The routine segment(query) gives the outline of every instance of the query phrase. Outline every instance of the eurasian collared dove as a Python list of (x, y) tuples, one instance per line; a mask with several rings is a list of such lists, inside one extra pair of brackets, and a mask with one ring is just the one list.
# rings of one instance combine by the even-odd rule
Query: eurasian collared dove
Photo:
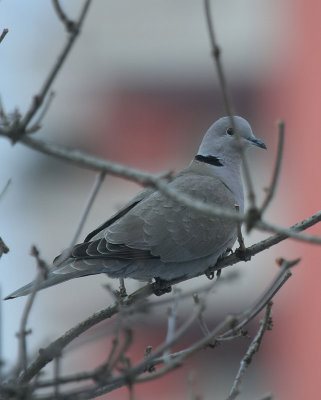
[[(41, 289), (75, 278), (95, 274), (104, 273), (113, 278), (132, 278), (145, 281), (155, 278), (168, 281), (175, 278), (192, 277), (205, 271), (216, 263), (218, 259), (228, 248), (232, 248), (237, 236), (236, 223), (230, 219), (203, 214), (167, 197), (157, 190), (149, 188), (142, 191), (117, 213), (87, 236), (84, 243), (75, 245), (69, 252), (70, 256), (62, 264), (59, 255), (53, 262), (54, 267), (40, 286)], [(265, 144), (254, 136), (248, 121), (235, 115), (234, 122), (239, 138), (235, 135), (229, 117), (220, 118), (206, 132), (196, 156), (187, 168), (174, 175), (169, 184), (171, 188), (207, 203), (226, 207), (234, 211), (237, 203), (242, 212), (244, 207), (243, 190), (241, 175), (241, 158), (239, 149), (240, 143), (244, 149), (253, 145), (266, 149)], [(7, 299), (25, 295), (31, 292), (34, 284), (32, 282), (9, 295)]]

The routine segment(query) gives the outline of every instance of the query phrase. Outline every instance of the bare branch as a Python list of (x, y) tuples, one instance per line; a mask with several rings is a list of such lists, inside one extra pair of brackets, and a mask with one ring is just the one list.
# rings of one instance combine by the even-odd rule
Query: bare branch
[(61, 355), (54, 358), (54, 395), (58, 400), (59, 398), (59, 381), (61, 365)]
[[(69, 344), (78, 336), (100, 322), (113, 316), (119, 311), (119, 304), (117, 301), (116, 304), (93, 314), (92, 316), (78, 324), (49, 345), (49, 346), (42, 350), (37, 358), (19, 378), (18, 382), (21, 384), (28, 382), (47, 364)], [(152, 285), (147, 285), (142, 288), (134, 292), (134, 293), (124, 300), (122, 306), (128, 306), (135, 303), (135, 302), (152, 294)]]
[(54, 98), (55, 94), (52, 90), (47, 97), (45, 99), (44, 105), (35, 123), (28, 129), (28, 133), (32, 133), (35, 132), (41, 128), (41, 126), (42, 120), (43, 120), (51, 105)]
[[(172, 342), (173, 337), (174, 337), (176, 321), (178, 308), (178, 304), (180, 299), (180, 292), (181, 291), (177, 290), (174, 296), (174, 299), (171, 306), (168, 310), (168, 327), (166, 339), (165, 343), (169, 343)], [(163, 352), (163, 357), (165, 358), (169, 355), (170, 351), (170, 348), (168, 348)]]
[[(307, 234), (300, 234), (300, 233), (295, 231), (294, 232), (292, 228), (287, 228), (279, 227), (276, 225), (269, 223), (265, 221), (258, 221), (256, 225), (256, 229), (269, 232), (275, 232), (281, 235), (285, 235), (290, 238), (299, 240), (305, 242), (316, 244), (321, 244), (321, 237)], [(321, 213), (319, 212), (315, 214), (314, 215)], [(310, 218), (312, 217), (307, 217)]]
[(7, 191), (11, 183), (11, 179), (9, 179), (4, 187), (0, 193), (0, 200), (1, 200)]
[(9, 251), (9, 249), (1, 237), (0, 238), (0, 258), (1, 258), (3, 254), (7, 254)]
[(257, 400), (273, 400), (274, 398), (273, 394), (269, 393), (264, 395), (262, 396), (264, 397), (261, 397)]
[(86, 0), (83, 7), (78, 20), (75, 25), (75, 27), (70, 33), (70, 35), (62, 51), (53, 67), (50, 72), (44, 83), (40, 93), (35, 96), (29, 109), (20, 124), (19, 131), (13, 139), (15, 140), (19, 140), (21, 135), (23, 135), (25, 132), (29, 123), (41, 106), (53, 82), (61, 68), (73, 45), (81, 30), (82, 24), (90, 6), (91, 0)]
[(9, 31), (6, 27), (5, 30), (4, 28), (0, 36), (0, 43), (2, 42)]
[[(3, 372), (4, 363), (3, 356), (3, 332), (2, 330), (4, 325), (3, 322), (3, 317), (2, 306), (3, 304), (0, 300), (0, 382), (2, 382), (4, 373)], [(0, 299), (2, 299), (2, 289), (0, 284)], [(1, 237), (0, 239), (1, 241)]]
[(68, 18), (66, 14), (63, 10), (59, 1), (57, 0), (52, 0), (53, 6), (56, 12), (58, 17), (64, 25), (66, 30), (68, 33), (72, 33), (74, 29), (77, 29), (77, 24), (75, 24), (75, 22)]
[[(199, 321), (200, 327), (205, 337), (206, 336), (210, 334), (210, 331), (204, 319), (204, 316), (202, 312), (201, 312), (198, 319)], [(194, 301), (197, 305), (200, 301), (199, 297), (197, 293), (194, 293), (193, 298)]]
[(253, 357), (258, 350), (262, 341), (264, 334), (266, 330), (271, 329), (271, 314), (272, 302), (269, 302), (266, 308), (264, 318), (260, 322), (260, 327), (258, 331), (250, 345), (246, 353), (242, 359), (240, 365), (240, 367), (234, 381), (230, 392), (227, 400), (233, 400), (239, 395), (241, 386), (242, 380), (247, 369), (252, 360)]
[[(71, 341), (84, 332), (101, 321), (111, 317), (118, 312), (118, 303), (94, 314), (89, 318), (72, 328), (67, 333), (50, 344), (47, 348), (43, 350), (39, 356), (19, 378), (20, 383), (25, 383), (31, 379), (49, 362), (54, 358), (55, 353), (68, 345)], [(283, 234), (276, 234), (246, 249), (249, 255), (254, 255), (274, 245), (287, 238), (287, 236)], [(138, 300), (150, 296), (153, 292), (152, 284), (148, 284), (135, 292), (123, 301), (123, 305), (127, 306), (133, 304)], [(295, 225), (291, 228), (300, 231), (308, 228), (321, 220), (321, 212), (318, 213)], [(240, 261), (234, 253), (218, 261), (218, 263), (212, 269), (214, 270), (223, 268), (235, 264)], [(288, 279), (291, 274), (288, 272), (283, 274), (278, 284), (281, 285)], [(168, 284), (173, 285), (182, 282), (184, 279), (169, 281)]]
[[(205, 337), (187, 349), (168, 356), (167, 358), (159, 357), (164, 351), (178, 341), (191, 325), (198, 319), (203, 307), (199, 307), (195, 314), (176, 332), (171, 342), (163, 344), (146, 358), (135, 366), (126, 371), (125, 375), (113, 376), (109, 382), (98, 388), (94, 388), (90, 387), (81, 389), (81, 394), (85, 393), (88, 398), (94, 394), (97, 395), (106, 393), (125, 385), (129, 379), (135, 379), (135, 382), (144, 382), (163, 375), (174, 368), (178, 367), (188, 357), (218, 339), (225, 338), (235, 333), (240, 330), (260, 312), (273, 297), (291, 275), (288, 269), (296, 262), (288, 262), (283, 260), (281, 269), (266, 291), (248, 310), (236, 316), (228, 316)], [(23, 384), (29, 381), (47, 363), (54, 357), (53, 352), (57, 351), (69, 343), (79, 334), (86, 330), (88, 325), (93, 326), (93, 320), (97, 323), (103, 319), (108, 318), (118, 312), (115, 305), (95, 314), (72, 329), (43, 350), (37, 359), (20, 378), (19, 383)], [(125, 300), (123, 305), (127, 306), (128, 298), (132, 304), (139, 299), (141, 295), (149, 295), (147, 286), (135, 292)], [(91, 375), (86, 373), (78, 374), (71, 376), (67, 379), (62, 378), (58, 381), (63, 384), (74, 380), (80, 380), (93, 378), (93, 371)], [(135, 378), (155, 365), (165, 362), (166, 365), (160, 370), (148, 376), (144, 376), (140, 378)], [(72, 395), (78, 398), (76, 392), (71, 392), (67, 395)], [(48, 381), (44, 385), (40, 384), (39, 387), (50, 386)], [(44, 355), (47, 355), (47, 360), (41, 357)], [(142, 291), (139, 295), (136, 292)], [(48, 358), (51, 353), (51, 359)]]
[(18, 334), (19, 342), (18, 367), (19, 365), (18, 371), (22, 370), (26, 372), (27, 366), (27, 349), (26, 336), (32, 332), (26, 329), (26, 327), (29, 315), (35, 299), (35, 297), (42, 281), (43, 281), (48, 269), (45, 262), (39, 257), (39, 252), (34, 245), (31, 250), (31, 255), (35, 257), (37, 261), (38, 272), (35, 280), (33, 289), (29, 296), (26, 304), (24, 310), (23, 314), (21, 318), (19, 333)]
[(104, 180), (105, 176), (105, 172), (100, 172), (97, 176), (90, 194), (82, 214), (77, 228), (69, 246), (69, 248), (64, 251), (60, 257), (62, 259), (57, 261), (56, 267), (58, 267), (70, 256), (72, 249), (76, 243), (89, 213), (95, 199)]
[(217, 71), (223, 99), (225, 109), (228, 116), (233, 116), (234, 114), (230, 103), (225, 76), (222, 64), (220, 54), (221, 56), (221, 51), (217, 43), (213, 24), (211, 14), (210, 4), (210, 0), (204, 0), (205, 13), (206, 19), (212, 51), (212, 53)]
[(132, 330), (127, 327), (123, 331), (125, 335), (125, 339), (121, 346), (117, 356), (114, 358), (113, 356), (116, 352), (117, 346), (113, 347), (111, 353), (107, 359), (106, 363), (100, 367), (96, 369), (96, 380), (103, 379), (105, 382), (109, 377), (113, 370), (117, 367), (118, 363), (124, 359), (125, 355), (129, 348), (132, 343), (133, 337)]
[[(286, 231), (273, 235), (268, 238), (261, 241), (245, 249), (246, 254), (250, 257), (259, 253), (277, 244), (293, 235), (294, 236), (299, 232), (307, 229), (321, 221), (321, 211), (320, 211), (300, 222), (292, 226)], [(224, 268), (228, 266), (233, 265), (240, 261), (240, 260), (236, 252), (230, 255), (218, 260), (215, 266), (211, 267), (210, 270), (215, 271), (213, 270)]]
[(279, 131), (279, 135), (278, 148), (276, 160), (272, 179), (271, 184), (267, 190), (267, 194), (265, 199), (260, 210), (261, 216), (264, 213), (274, 196), (277, 185), (279, 178), (281, 168), (283, 152), (284, 144), (284, 121), (279, 121), (278, 125)]
[(250, 206), (250, 209), (256, 209), (255, 199), (255, 195), (253, 185), (247, 160), (245, 156), (243, 147), (241, 146), (240, 139), (239, 135), (235, 127), (235, 123), (233, 117), (234, 113), (232, 109), (228, 94), (227, 85), (225, 76), (221, 60), (221, 51), (217, 43), (212, 20), (211, 15), (210, 0), (204, 0), (205, 13), (209, 34), (215, 66), (216, 66), (218, 76), (222, 95), (226, 112), (230, 119), (232, 127), (239, 141), (239, 147), (242, 163), (245, 181), (247, 188), (248, 197)]
[[(39, 138), (28, 136), (23, 136), (20, 141), (30, 147), (41, 152), (72, 163), (81, 167), (111, 174), (117, 176), (124, 177), (130, 180), (138, 182), (144, 185), (155, 187), (167, 196), (188, 206), (196, 210), (213, 215), (217, 215), (241, 221), (247, 220), (244, 214), (240, 213), (221, 207), (214, 205), (209, 205), (192, 197), (176, 191), (170, 188), (163, 179), (169, 177), (169, 172), (167, 171), (159, 175), (155, 175), (141, 171), (100, 158), (92, 156), (78, 150), (45, 141)], [(8, 135), (0, 130), (0, 134)]]
[[(228, 316), (217, 326), (213, 329), (208, 336), (202, 339), (187, 349), (180, 352), (175, 355), (170, 355), (172, 363), (167, 363), (164, 367), (154, 373), (146, 376), (140, 377), (135, 380), (136, 383), (146, 382), (162, 376), (182, 364), (185, 359), (201, 349), (209, 343), (214, 342), (218, 338), (225, 336), (227, 332), (230, 332), (230, 327), (233, 326), (232, 330), (242, 329), (238, 327), (243, 327), (244, 317), (247, 323), (257, 315), (258, 312), (262, 310), (275, 294), (277, 292), (275, 291), (263, 306), (261, 303), (261, 298), (258, 299), (251, 308), (249, 312), (242, 313), (237, 316)], [(110, 392), (111, 387), (97, 389), (96, 395)], [(113, 389), (122, 386), (115, 380), (112, 385)], [(156, 361), (160, 361), (164, 362), (164, 359), (158, 359), (151, 365), (156, 365)], [(244, 316), (251, 315), (251, 319)], [(288, 268), (291, 263), (288, 263), (286, 267)], [(252, 313), (255, 308), (256, 313)], [(283, 270), (281, 274), (285, 274)], [(274, 280), (271, 284), (274, 285)], [(272, 293), (272, 291), (268, 290), (267, 291)], [(282, 286), (283, 282), (278, 289)], [(139, 367), (137, 366), (133, 368)]]
[[(248, 222), (251, 218), (251, 212), (245, 215), (219, 206), (205, 203), (183, 193), (177, 191), (168, 186), (162, 178), (168, 176), (170, 172), (166, 172), (160, 175), (155, 175), (142, 171), (131, 168), (96, 157), (89, 155), (78, 150), (47, 142), (41, 139), (28, 136), (23, 136), (20, 141), (30, 147), (41, 152), (70, 162), (78, 166), (111, 174), (112, 175), (124, 177), (130, 180), (138, 182), (144, 185), (155, 187), (166, 196), (204, 214), (219, 216), (242, 222)], [(318, 244), (321, 243), (321, 237), (309, 235), (303, 235), (292, 231), (288, 228), (279, 227), (263, 221), (255, 221), (255, 227), (261, 231), (276, 232), (300, 240)], [(0, 129), (0, 135), (8, 137), (7, 133)]]
[(292, 275), (289, 268), (291, 268), (300, 262), (300, 259), (289, 261), (282, 259), (281, 269), (267, 289), (258, 299), (252, 307), (247, 310), (243, 313), (239, 323), (234, 326), (228, 331), (224, 333), (223, 337), (235, 336), (235, 332), (239, 331), (251, 320), (268, 304), (285, 283)]
[[(282, 268), (267, 289), (250, 308), (235, 316), (228, 316), (217, 326), (210, 331), (203, 318), (204, 301), (195, 296), (196, 311), (179, 329), (175, 328), (179, 295), (175, 297), (168, 320), (168, 329), (166, 341), (133, 366), (127, 355), (128, 350), (132, 342), (132, 332), (126, 324), (125, 318), (120, 320), (112, 347), (105, 362), (91, 371), (64, 377), (60, 377), (60, 363), (62, 351), (78, 336), (98, 323), (119, 313), (121, 317), (130, 313), (138, 312), (143, 301), (153, 293), (153, 287), (150, 283), (128, 296), (116, 299), (114, 304), (81, 322), (39, 352), (39, 356), (28, 367), (27, 360), (26, 328), (29, 314), (38, 288), (47, 269), (44, 261), (40, 259), (38, 251), (34, 249), (39, 271), (33, 290), (27, 302), (21, 322), (19, 338), (19, 358), (20, 374), (14, 382), (13, 393), (17, 393), (17, 397), (31, 397), (38, 388), (51, 387), (53, 394), (40, 395), (39, 399), (55, 398), (68, 399), (76, 399), (91, 398), (111, 391), (122, 386), (128, 386), (130, 399), (134, 399), (133, 384), (153, 380), (180, 366), (186, 359), (205, 347), (211, 345), (215, 345), (217, 341), (230, 340), (242, 334), (243, 328), (267, 305), (266, 313), (261, 326), (242, 361), (240, 368), (234, 382), (229, 398), (234, 399), (238, 394), (242, 379), (248, 365), (257, 351), (269, 322), (271, 305), (268, 304), (291, 275), (290, 268), (300, 260), (289, 261), (281, 260)], [(169, 178), (169, 174), (157, 175), (150, 174), (88, 155), (79, 151), (43, 141), (26, 135), (38, 130), (52, 99), (48, 92), (78, 36), (89, 7), (92, 0), (86, 0), (77, 21), (70, 20), (61, 7), (60, 0), (52, 0), (56, 13), (70, 35), (57, 60), (23, 118), (16, 112), (7, 116), (0, 103), (0, 135), (5, 136), (13, 141), (19, 140), (24, 144), (40, 152), (71, 162), (76, 165), (100, 172), (99, 173), (71, 244), (70, 249), (75, 244), (106, 173), (124, 177), (156, 189), (169, 198), (207, 215), (214, 215), (231, 219), (237, 223), (240, 248), (248, 258), (289, 237), (313, 243), (321, 243), (321, 237), (300, 234), (299, 232), (321, 221), (321, 211), (290, 228), (282, 228), (263, 221), (261, 217), (274, 196), (280, 171), (283, 147), (284, 126), (279, 124), (279, 145), (277, 159), (271, 185), (261, 209), (257, 210), (256, 201), (247, 161), (236, 130), (236, 135), (239, 141), (250, 208), (246, 214), (205, 203), (172, 189), (165, 178)], [(210, 0), (204, 0), (206, 16), (213, 53), (226, 110), (234, 130), (235, 124), (221, 59), (221, 53), (216, 41), (210, 9)], [(171, 349), (195, 322), (198, 319), (205, 336), (186, 349), (169, 355)], [(245, 222), (249, 230), (253, 227), (265, 231), (277, 232), (277, 234), (248, 248), (245, 247), (241, 231), (241, 222)], [(235, 264), (241, 259), (235, 253), (219, 260), (217, 264), (208, 270), (213, 271)], [(38, 381), (42, 368), (54, 359), (54, 377), (49, 381)], [(75, 389), (65, 393), (61, 390), (61, 384), (91, 380), (90, 386)], [(0, 256), (9, 250), (0, 239)], [(188, 279), (184, 278), (166, 282), (167, 285), (174, 285)], [(124, 332), (125, 337), (122, 343), (119, 339), (119, 332)], [(37, 113), (40, 114), (36, 122), (30, 126)], [(0, 37), (0, 43), (6, 35), (5, 29)], [(156, 371), (155, 365), (165, 364)], [(5, 387), (0, 386), (0, 396)]]
[[(238, 220), (237, 223), (237, 236), (239, 245), (239, 249), (241, 252), (245, 252), (245, 246), (243, 237), (241, 228), (241, 224)], [(240, 209), (238, 204), (235, 204), (235, 208), (238, 213)]]

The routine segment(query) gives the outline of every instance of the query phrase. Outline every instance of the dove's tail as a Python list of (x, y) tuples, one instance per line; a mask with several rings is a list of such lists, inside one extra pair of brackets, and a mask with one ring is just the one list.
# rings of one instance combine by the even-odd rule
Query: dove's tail
[(20, 288), (15, 291), (3, 299), (6, 300), (11, 299), (30, 294), (34, 289), (35, 285), (37, 285), (37, 291), (72, 279), (84, 276), (91, 275), (89, 271), (75, 271), (71, 271), (68, 273), (58, 274), (54, 272), (50, 272), (45, 279), (37, 284), (36, 280), (35, 280)]

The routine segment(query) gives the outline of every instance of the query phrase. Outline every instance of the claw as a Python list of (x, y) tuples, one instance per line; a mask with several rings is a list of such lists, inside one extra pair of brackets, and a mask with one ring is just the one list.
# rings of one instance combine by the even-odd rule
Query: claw
[(172, 291), (172, 287), (170, 286), (166, 280), (161, 279), (157, 277), (155, 277), (155, 282), (152, 284), (153, 292), (156, 296), (160, 296), (164, 294), (169, 293)]
[(251, 259), (251, 255), (249, 253), (247, 249), (241, 249), (239, 248), (235, 250), (235, 254), (240, 260), (245, 261), (249, 261)]

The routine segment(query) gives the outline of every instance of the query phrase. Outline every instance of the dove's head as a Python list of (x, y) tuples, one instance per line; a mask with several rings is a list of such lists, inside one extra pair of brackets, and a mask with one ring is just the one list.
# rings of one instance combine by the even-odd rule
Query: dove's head
[(266, 149), (266, 146), (263, 141), (255, 137), (249, 124), (244, 118), (237, 116), (233, 116), (235, 130), (233, 129), (230, 117), (223, 117), (217, 120), (208, 130), (205, 135), (199, 148), (198, 155), (207, 157), (210, 156), (215, 157), (224, 164), (224, 161), (228, 162), (240, 160), (240, 144), (245, 149), (254, 146)]

